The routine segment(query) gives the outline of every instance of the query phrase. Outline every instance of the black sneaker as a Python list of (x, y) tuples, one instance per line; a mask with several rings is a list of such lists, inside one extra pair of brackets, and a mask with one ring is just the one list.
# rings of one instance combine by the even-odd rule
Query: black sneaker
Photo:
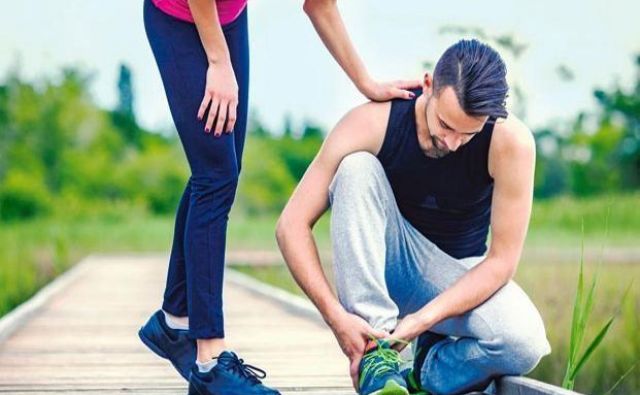
[(261, 380), (266, 377), (265, 371), (254, 366), (246, 364), (235, 353), (224, 351), (217, 358), (217, 363), (209, 372), (201, 373), (195, 364), (192, 368), (189, 383), (189, 395), (281, 395), (277, 390), (269, 388), (262, 384)]
[(192, 340), (187, 337), (187, 331), (169, 328), (166, 323), (164, 314), (161, 309), (152, 315), (144, 326), (140, 328), (138, 334), (142, 342), (150, 349), (159, 356), (169, 360), (176, 369), (185, 380), (189, 380), (189, 374), (195, 363), (197, 351), (196, 341)]

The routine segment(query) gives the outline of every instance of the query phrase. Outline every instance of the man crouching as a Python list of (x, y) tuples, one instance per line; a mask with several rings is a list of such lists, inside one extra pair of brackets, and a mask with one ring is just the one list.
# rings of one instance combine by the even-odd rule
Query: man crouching
[[(413, 99), (379, 103), (369, 102), (350, 111), (334, 128), (306, 172), (279, 219), (276, 232), (278, 244), (295, 279), (322, 314), (351, 363), (350, 375), (359, 394), (405, 394), (423, 391), (434, 394), (457, 394), (486, 388), (494, 377), (529, 373), (550, 350), (541, 316), (525, 292), (512, 280), (519, 261), (531, 213), (536, 144), (529, 129), (504, 107), (507, 93), (506, 67), (496, 50), (476, 40), (462, 40), (448, 49), (438, 61), (433, 75), (424, 75), (422, 88)], [(323, 274), (312, 232), (313, 224), (331, 206), (331, 231), (337, 299)], [(417, 338), (412, 371), (400, 372), (398, 349)], [(486, 246), (489, 229), (491, 233), (490, 248)]]

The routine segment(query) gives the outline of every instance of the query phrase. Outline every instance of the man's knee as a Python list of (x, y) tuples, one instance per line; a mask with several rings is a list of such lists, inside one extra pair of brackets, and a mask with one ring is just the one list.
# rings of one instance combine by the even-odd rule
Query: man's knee
[(384, 175), (384, 171), (378, 159), (372, 154), (368, 152), (360, 151), (348, 155), (344, 157), (339, 165), (329, 188), (332, 195), (337, 193), (350, 191), (349, 193), (359, 190), (366, 190), (375, 184), (380, 175)]
[(488, 353), (492, 353), (504, 362), (505, 371), (502, 373), (507, 374), (521, 375), (526, 374), (535, 368), (543, 357), (551, 352), (551, 348), (547, 339), (544, 329), (540, 328), (531, 328), (529, 329), (502, 333), (490, 342), (491, 345), (487, 347)]
[(350, 180), (357, 179), (362, 179), (364, 175), (377, 172), (378, 171), (383, 171), (381, 165), (377, 158), (371, 153), (363, 151), (359, 151), (348, 155), (343, 158), (337, 170), (334, 178), (346, 178)]

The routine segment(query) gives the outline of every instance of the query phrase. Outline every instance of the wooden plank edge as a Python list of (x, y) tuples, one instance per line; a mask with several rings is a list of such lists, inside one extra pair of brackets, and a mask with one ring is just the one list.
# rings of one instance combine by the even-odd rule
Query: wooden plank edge
[(225, 276), (228, 281), (249, 291), (255, 294), (266, 297), (275, 302), (294, 314), (300, 316), (310, 319), (318, 324), (325, 326), (326, 325), (321, 315), (312, 303), (307, 299), (256, 279), (239, 271), (227, 268)]
[(32, 317), (53, 297), (83, 274), (89, 268), (88, 263), (94, 258), (93, 255), (89, 255), (73, 265), (63, 273), (54, 279), (39, 290), (31, 297), (19, 305), (1, 318), (0, 319), (0, 344), (26, 323)]
[(565, 389), (561, 387), (533, 379), (522, 376), (503, 376), (497, 383), (498, 394), (503, 395), (581, 395), (580, 393)]

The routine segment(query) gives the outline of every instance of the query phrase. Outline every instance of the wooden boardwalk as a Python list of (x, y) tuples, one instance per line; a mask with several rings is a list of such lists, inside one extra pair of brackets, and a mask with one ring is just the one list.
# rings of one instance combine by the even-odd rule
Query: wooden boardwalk
[[(187, 385), (168, 362), (155, 356), (138, 340), (137, 331), (152, 312), (159, 308), (165, 279), (167, 257), (157, 256), (95, 256), (88, 258), (46, 287), (33, 298), (0, 320), (0, 394), (146, 394), (185, 394)], [(348, 375), (348, 361), (342, 354), (332, 334), (308, 302), (233, 272), (228, 272), (224, 295), (228, 345), (237, 351), (247, 362), (268, 369), (267, 383), (280, 389), (283, 395), (354, 395)], [(504, 377), (497, 382), (498, 395), (579, 395), (542, 382), (520, 377)]]
[[(93, 257), (81, 263), (84, 267), (77, 275), (43, 304), (34, 315), (0, 345), (0, 393), (23, 394), (79, 393), (86, 394), (134, 393), (139, 394), (185, 394), (187, 385), (168, 362), (157, 357), (144, 347), (137, 337), (137, 331), (152, 312), (159, 308), (166, 274), (166, 259), (158, 256), (139, 257)], [(227, 282), (224, 295), (228, 342), (247, 362), (268, 369), (267, 383), (281, 389), (283, 394), (340, 395), (353, 394), (347, 371), (348, 363), (327, 327), (303, 315), (293, 314), (290, 308), (231, 282)]]

